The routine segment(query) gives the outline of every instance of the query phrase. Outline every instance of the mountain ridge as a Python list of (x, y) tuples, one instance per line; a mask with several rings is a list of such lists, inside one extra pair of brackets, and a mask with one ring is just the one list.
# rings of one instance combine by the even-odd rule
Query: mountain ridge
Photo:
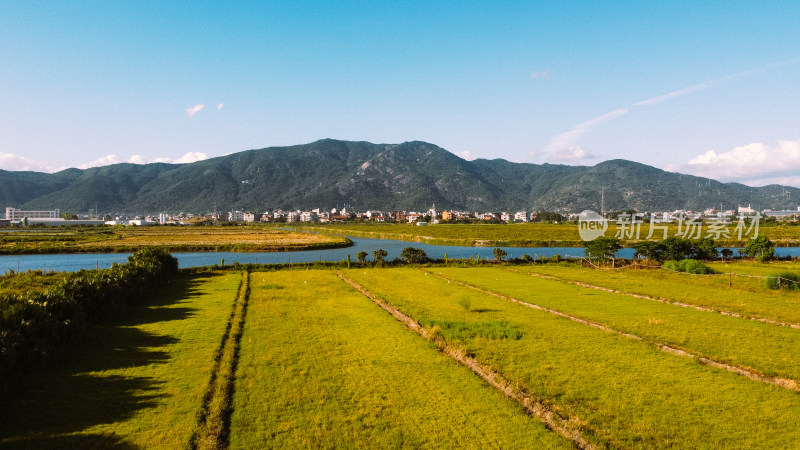
[(754, 187), (665, 171), (645, 164), (619, 159), (604, 161), (593, 166), (517, 163), (501, 159), (479, 159), (468, 161), (436, 145), (420, 141), (389, 144), (324, 139), (307, 144), (249, 150), (187, 164), (154, 163), (141, 165), (125, 163), (87, 169), (68, 169), (54, 173), (0, 171), (0, 198), (8, 206), (26, 209), (56, 209), (81, 213), (97, 208), (104, 213), (205, 212), (209, 211), (332, 208), (347, 205), (355, 209), (418, 210), (436, 204), (437, 208), (473, 211), (549, 210), (563, 212), (578, 212), (584, 209), (600, 209), (602, 196), (607, 210), (637, 210), (642, 211), (715, 208), (734, 209), (740, 205), (751, 205), (758, 209), (796, 209), (800, 198), (800, 189), (776, 185)]

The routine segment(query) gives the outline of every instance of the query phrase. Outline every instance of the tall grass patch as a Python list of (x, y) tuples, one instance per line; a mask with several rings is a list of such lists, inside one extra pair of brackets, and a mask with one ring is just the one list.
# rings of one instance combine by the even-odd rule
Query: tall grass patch
[(765, 284), (768, 289), (775, 290), (797, 291), (800, 290), (800, 275), (794, 272), (784, 271), (771, 275), (765, 279)]

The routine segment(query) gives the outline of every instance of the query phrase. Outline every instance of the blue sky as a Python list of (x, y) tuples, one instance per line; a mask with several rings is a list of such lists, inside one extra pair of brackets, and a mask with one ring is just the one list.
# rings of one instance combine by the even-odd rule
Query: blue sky
[(776, 182), (800, 187), (800, 2), (775, 1), (455, 2), (409, 1), (387, 6), (374, 2), (199, 2), (132, 1), (0, 2), (0, 165), (1, 169), (51, 171), (121, 162), (187, 162), (255, 148), (306, 143), (325, 138), (391, 143), (415, 140), (429, 141), (465, 158), (500, 158), (519, 162), (593, 165), (606, 159), (625, 158), (662, 168), (757, 185)]

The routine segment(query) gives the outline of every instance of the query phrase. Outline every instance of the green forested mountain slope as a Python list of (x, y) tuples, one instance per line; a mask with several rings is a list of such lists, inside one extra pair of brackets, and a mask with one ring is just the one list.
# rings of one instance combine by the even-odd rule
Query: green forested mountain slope
[(428, 143), (376, 144), (327, 139), (304, 145), (251, 150), (189, 164), (121, 164), (84, 170), (70, 169), (55, 174), (0, 171), (0, 197), (5, 205), (30, 209), (58, 209), (83, 213), (96, 207), (102, 212), (203, 212), (238, 209), (249, 210), (327, 208), (349, 206), (357, 210), (378, 209), (423, 210), (435, 203), (437, 208), (476, 211), (554, 210), (565, 212), (599, 208), (603, 190), (606, 210), (635, 209), (640, 211), (715, 208), (727, 209), (750, 204), (755, 208), (796, 209), (800, 201), (800, 190), (781, 186), (752, 187), (669, 172), (626, 160), (611, 160), (589, 167), (544, 164), (540, 165), (491, 160), (466, 161), (439, 147)]

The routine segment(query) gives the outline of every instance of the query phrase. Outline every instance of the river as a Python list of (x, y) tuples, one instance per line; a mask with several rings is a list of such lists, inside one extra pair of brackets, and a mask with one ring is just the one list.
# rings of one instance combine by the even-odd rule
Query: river
[[(424, 250), (428, 257), (435, 259), (452, 258), (470, 258), (493, 259), (493, 247), (442, 246), (403, 241), (357, 238), (351, 238), (354, 245), (346, 248), (289, 252), (243, 253), (229, 252), (211, 252), (173, 253), (182, 268), (219, 264), (224, 260), (225, 264), (241, 263), (272, 264), (324, 261), (345, 261), (349, 255), (354, 262), (356, 253), (363, 251), (368, 254), (368, 260), (372, 260), (372, 251), (382, 248), (388, 252), (387, 260), (398, 258), (403, 248), (410, 246)], [(42, 270), (65, 271), (70, 272), (84, 269), (109, 268), (114, 263), (125, 263), (130, 253), (104, 253), (94, 254), (0, 255), (0, 274), (12, 271)], [(584, 255), (584, 249), (579, 247), (502, 247), (510, 258), (518, 258), (527, 254), (534, 258), (549, 257), (558, 254), (564, 257), (580, 257)], [(775, 256), (787, 256), (800, 257), (800, 247), (783, 247), (775, 249)], [(616, 256), (623, 258), (632, 258), (634, 253), (634, 249), (622, 249)]]

